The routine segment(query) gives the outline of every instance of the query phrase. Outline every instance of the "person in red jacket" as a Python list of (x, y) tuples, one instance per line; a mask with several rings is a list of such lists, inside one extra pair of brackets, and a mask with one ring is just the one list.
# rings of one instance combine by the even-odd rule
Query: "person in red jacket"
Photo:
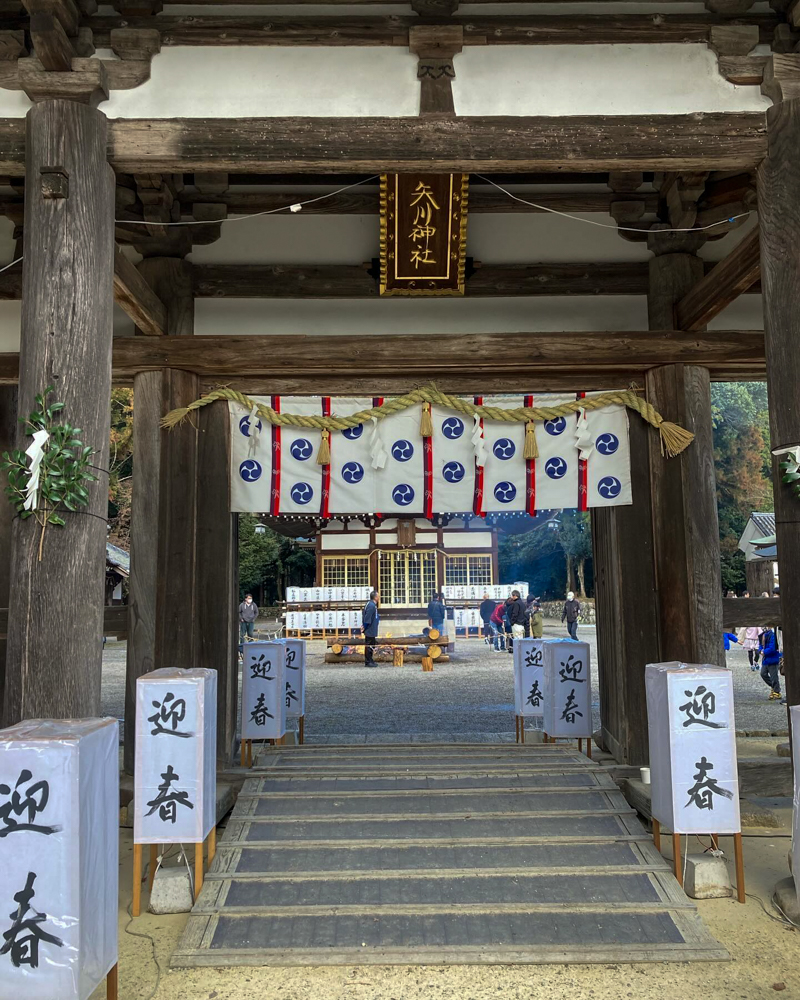
[(490, 617), (489, 623), (491, 627), (494, 640), (494, 651), (500, 651), (505, 649), (505, 628), (504, 611), (505, 607), (504, 602), (499, 602), (495, 607)]

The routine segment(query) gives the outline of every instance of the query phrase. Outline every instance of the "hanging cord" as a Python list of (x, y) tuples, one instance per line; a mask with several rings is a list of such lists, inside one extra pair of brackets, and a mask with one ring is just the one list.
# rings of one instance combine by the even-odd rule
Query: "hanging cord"
[[(628, 227), (611, 223), (605, 223), (587, 219), (548, 207), (526, 199), (516, 195), (504, 187), (484, 175), (476, 174), (475, 176), (496, 188), (513, 200), (546, 213), (557, 215), (575, 222), (580, 222), (602, 228), (624, 231), (642, 233), (648, 231), (635, 227)], [(706, 231), (718, 226), (725, 225), (751, 215), (752, 211), (748, 211), (704, 226), (683, 228), (661, 228), (652, 231), (659, 233), (697, 233)]]
[(8, 264), (0, 268), (0, 274), (7, 270), (14, 266), (15, 264), (19, 263), (24, 259), (22, 255), (20, 257), (12, 261)]

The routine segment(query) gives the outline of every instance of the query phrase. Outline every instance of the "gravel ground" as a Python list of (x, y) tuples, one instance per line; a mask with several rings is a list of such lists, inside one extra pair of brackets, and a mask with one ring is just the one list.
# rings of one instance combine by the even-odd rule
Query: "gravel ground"
[[(452, 740), (486, 741), (514, 739), (512, 656), (505, 652), (493, 653), (481, 640), (458, 640), (455, 657), (447, 664), (436, 663), (434, 673), (423, 674), (418, 663), (399, 669), (385, 663), (370, 671), (358, 664), (324, 664), (325, 645), (320, 641), (310, 642), (306, 706), (306, 739), (316, 742), (392, 742)], [(758, 735), (785, 734), (787, 710), (777, 702), (767, 701), (769, 691), (758, 673), (751, 672), (745, 651), (735, 648), (728, 652), (728, 665), (733, 672), (737, 730)], [(102, 697), (102, 713), (122, 719), (124, 711), (125, 643), (109, 642), (105, 649)], [(597, 653), (595, 628), (588, 626), (579, 628), (579, 637), (590, 644), (594, 667)], [(595, 669), (593, 688), (594, 728), (599, 727), (599, 696)], [(562, 625), (551, 621), (544, 626), (547, 637), (564, 635)]]

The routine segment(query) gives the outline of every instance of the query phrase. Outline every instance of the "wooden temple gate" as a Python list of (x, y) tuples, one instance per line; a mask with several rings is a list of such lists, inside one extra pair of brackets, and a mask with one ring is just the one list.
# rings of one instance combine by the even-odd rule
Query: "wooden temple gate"
[[(4, 85), (19, 87), (35, 102), (26, 119), (0, 118), (0, 175), (26, 179), (4, 206), (21, 227), (24, 264), (0, 274), (0, 295), (22, 298), (21, 352), (0, 354), (0, 452), (13, 444), (15, 413), (27, 414), (41, 388), (52, 384), (87, 441), (107, 441), (111, 385), (134, 385), (136, 447), (124, 761), (132, 768), (134, 687), (137, 676), (163, 665), (219, 670), (218, 760), (228, 764), (234, 749), (236, 713), (236, 517), (228, 511), (227, 413), (215, 405), (170, 434), (159, 429), (160, 417), (222, 381), (253, 393), (389, 395), (429, 381), (454, 392), (593, 390), (639, 384), (660, 413), (695, 432), (695, 444), (675, 460), (663, 461), (655, 433), (638, 419), (630, 422), (634, 505), (593, 511), (603, 728), (609, 747), (622, 762), (641, 763), (647, 756), (643, 666), (664, 659), (721, 662), (723, 617), (712, 439), (710, 380), (768, 379), (772, 447), (800, 444), (800, 353), (795, 335), (800, 304), (800, 54), (795, 54), (792, 15), (669, 16), (656, 25), (648, 18), (583, 18), (580, 40), (705, 41), (717, 51), (728, 80), (763, 83), (775, 105), (766, 112), (566, 117), (455, 117), (451, 63), (461, 47), (504, 30), (523, 45), (573, 38), (560, 18), (476, 18), (466, 27), (428, 22), (429, 4), (415, 3), (416, 18), (337, 20), (230, 19), (240, 44), (334, 44), (395, 44), (399, 32), (420, 60), (421, 113), (419, 118), (110, 119), (95, 106), (114, 88), (145, 77), (166, 32), (174, 44), (232, 44), (218, 26), (154, 15), (100, 18), (87, 0), (29, 0), (2, 32)], [(602, 202), (617, 221), (638, 229), (654, 255), (649, 265), (519, 265), (478, 269), (466, 283), (470, 296), (598, 293), (647, 294), (649, 329), (641, 331), (440, 335), (434, 356), (426, 336), (193, 336), (196, 297), (366, 297), (378, 293), (366, 270), (350, 266), (308, 269), (190, 264), (185, 258), (195, 242), (213, 240), (228, 212), (245, 214), (277, 207), (280, 195), (226, 196), (230, 174), (265, 183), (274, 175), (346, 177), (417, 170), (501, 174), (519, 179), (603, 176), (611, 190)], [(3, 719), (99, 715), (106, 497), (101, 485), (86, 512), (49, 536), (46, 559), (38, 562), (36, 527), (0, 506), (0, 606), (8, 608)], [(789, 704), (800, 703), (800, 507), (786, 487), (775, 487)], [(700, 226), (698, 206), (706, 196), (706, 220), (732, 214), (757, 169), (759, 227), (710, 270), (696, 254), (704, 239)], [(710, 320), (761, 278), (765, 331), (707, 331)], [(659, 223), (635, 223), (649, 207), (636, 190), (651, 171), (660, 176)], [(114, 300), (135, 320), (138, 336), (111, 340)], [(340, 195), (329, 211), (376, 211), (369, 195)], [(121, 56), (115, 63), (85, 56), (86, 32)], [(552, 195), (550, 204), (572, 211), (597, 211), (579, 196)], [(474, 194), (473, 211), (499, 210), (498, 194), (485, 187)], [(745, 54), (766, 32), (776, 54), (757, 58)], [(142, 248), (144, 260), (134, 267), (114, 240)], [(174, 177), (192, 174), (196, 193), (184, 199)], [(181, 214), (202, 226), (168, 228)]]

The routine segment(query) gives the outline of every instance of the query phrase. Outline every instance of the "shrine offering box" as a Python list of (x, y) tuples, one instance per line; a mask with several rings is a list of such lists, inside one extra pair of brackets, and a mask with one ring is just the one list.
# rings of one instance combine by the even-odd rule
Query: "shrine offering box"
[(163, 668), (141, 676), (137, 679), (136, 739), (134, 794), (134, 843), (198, 843), (204, 841), (216, 822), (216, 751), (217, 671), (210, 669), (183, 670)]
[(709, 665), (697, 665), (670, 662), (647, 665), (645, 674), (650, 756), (652, 815), (664, 828), (680, 834), (703, 833), (735, 834), (741, 831), (739, 802), (732, 673), (728, 670)]
[(242, 739), (256, 740), (279, 739), (286, 733), (286, 678), (285, 662), (287, 651), (286, 641), (282, 640), (250, 642), (244, 645), (242, 672)]
[(592, 704), (590, 650), (588, 643), (570, 639), (542, 640), (542, 661), (544, 673), (544, 732), (552, 737), (588, 738), (592, 737)]
[(543, 648), (544, 639), (524, 638), (513, 641), (513, 656), (515, 691), (515, 715), (525, 717), (544, 717), (544, 685)]
[(87, 1000), (118, 960), (119, 725), (116, 719), (59, 720), (30, 720), (0, 731), (0, 938), (1, 996), (18, 1000)]

